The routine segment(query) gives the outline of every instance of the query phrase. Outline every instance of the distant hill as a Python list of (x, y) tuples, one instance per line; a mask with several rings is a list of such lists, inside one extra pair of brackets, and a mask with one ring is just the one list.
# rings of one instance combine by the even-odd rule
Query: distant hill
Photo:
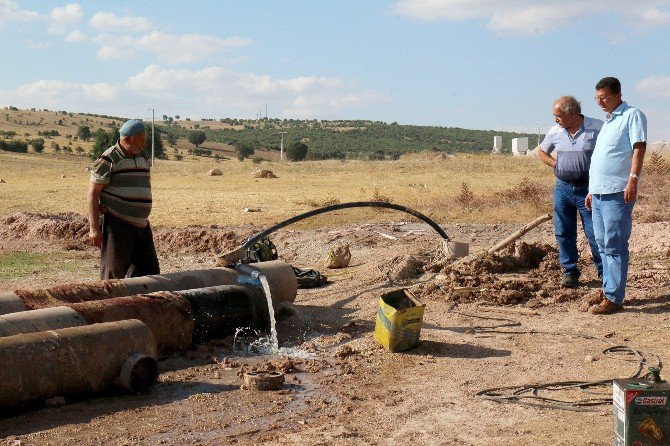
[[(179, 119), (165, 116), (155, 122), (157, 131), (163, 139), (167, 154), (171, 155), (189, 150), (192, 146), (187, 140), (189, 133), (200, 129), (206, 134), (207, 142), (203, 145), (211, 150), (232, 153), (232, 148), (238, 141), (252, 141), (264, 151), (280, 151), (280, 132), (284, 132), (284, 148), (298, 139), (309, 146), (308, 159), (397, 159), (401, 154), (433, 150), (447, 153), (466, 152), (491, 152), (494, 135), (503, 136), (504, 152), (510, 152), (512, 138), (529, 136), (529, 148), (535, 147), (538, 135), (507, 132), (474, 130), (451, 127), (406, 125), (364, 120), (312, 120), (274, 119), (246, 120), (231, 118), (194, 121), (187, 118)], [(40, 137), (45, 139), (45, 152), (56, 144), (60, 147), (69, 147), (73, 153), (89, 152), (92, 141), (84, 141), (77, 137), (79, 127), (88, 126), (92, 132), (100, 128), (107, 130), (119, 126), (127, 118), (102, 115), (43, 110), (21, 110), (14, 107), (5, 107), (0, 118), (0, 138), (29, 140)]]

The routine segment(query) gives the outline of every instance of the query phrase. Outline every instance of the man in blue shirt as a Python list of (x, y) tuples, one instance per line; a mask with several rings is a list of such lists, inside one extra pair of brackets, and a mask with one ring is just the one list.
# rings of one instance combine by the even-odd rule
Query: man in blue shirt
[(585, 200), (588, 193), (589, 169), (592, 153), (603, 121), (587, 117), (581, 114), (581, 105), (573, 96), (562, 96), (553, 103), (552, 113), (557, 124), (549, 130), (536, 152), (541, 161), (552, 168), (556, 177), (553, 196), (555, 235), (557, 242), (560, 262), (563, 269), (562, 287), (577, 287), (580, 274), (578, 266), (577, 231), (577, 213), (581, 216), (582, 226), (590, 246), (593, 260), (598, 276), (602, 277), (602, 261), (594, 235), (591, 211), (585, 207)]
[(586, 206), (593, 209), (593, 220), (595, 237), (603, 260), (603, 284), (600, 294), (602, 298), (600, 303), (591, 307), (589, 312), (600, 315), (609, 314), (622, 310), (624, 301), (629, 259), (628, 241), (632, 230), (632, 211), (638, 194), (638, 183), (641, 172), (646, 149), (647, 123), (645, 115), (639, 110), (622, 101), (621, 86), (620, 81), (613, 77), (604, 77), (595, 86), (595, 100), (607, 115), (595, 147), (590, 168), (589, 194), (586, 199)]

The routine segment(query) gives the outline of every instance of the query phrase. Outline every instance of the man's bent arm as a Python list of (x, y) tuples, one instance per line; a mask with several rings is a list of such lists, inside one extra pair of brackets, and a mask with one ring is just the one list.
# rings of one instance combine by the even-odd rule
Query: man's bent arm
[(554, 169), (556, 164), (556, 160), (550, 155), (544, 151), (539, 145), (536, 150), (537, 150), (537, 154), (539, 159), (545, 164), (553, 169), (553, 167)]
[(99, 200), (101, 192), (105, 185), (92, 182), (91, 181), (88, 193), (87, 202), (89, 225), (90, 228), (89, 233), (89, 240), (93, 246), (100, 247), (102, 242), (102, 232), (100, 226), (100, 212), (99, 208), (100, 204)]

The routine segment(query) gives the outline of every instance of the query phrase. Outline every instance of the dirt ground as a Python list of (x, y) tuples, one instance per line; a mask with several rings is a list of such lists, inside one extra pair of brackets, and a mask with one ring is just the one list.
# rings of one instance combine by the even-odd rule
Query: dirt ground
[[(670, 222), (638, 223), (634, 224), (626, 311), (601, 318), (584, 311), (598, 287), (585, 240), (581, 239), (582, 286), (574, 290), (562, 290), (551, 221), (531, 231), (512, 248), (498, 255), (457, 263), (442, 260), (439, 237), (427, 226), (414, 221), (295, 231), (283, 229), (272, 237), (281, 259), (300, 267), (320, 269), (332, 282), (321, 288), (299, 290), (295, 303), (283, 306), (278, 324), (280, 346), (293, 347), (294, 357), (252, 355), (240, 352), (232, 338), (215, 341), (160, 362), (160, 380), (148, 393), (139, 395), (110, 394), (61, 404), (0, 419), (0, 436), (7, 445), (378, 445), (408, 443), (420, 445), (612, 445), (614, 420), (609, 403), (593, 406), (590, 413), (491, 401), (476, 395), (486, 389), (563, 381), (592, 381), (631, 377), (639, 365), (631, 355), (610, 355), (604, 351), (612, 345), (625, 345), (643, 351), (652, 366), (654, 353), (667, 362), (670, 282)], [(0, 257), (18, 251), (44, 254), (49, 262), (67, 262), (72, 267), (55, 270), (37, 268), (29, 274), (0, 280), (0, 290), (31, 288), (97, 279), (97, 252), (85, 245), (86, 220), (77, 214), (20, 214), (0, 217)], [(163, 272), (211, 267), (213, 254), (235, 247), (258, 228), (248, 227), (189, 227), (182, 229), (154, 229)], [(380, 294), (406, 286), (427, 303), (419, 347), (404, 353), (387, 353), (372, 336)], [(469, 242), (471, 253), (479, 252), (514, 232), (520, 225), (445, 225), (444, 229), (453, 240)], [(286, 373), (286, 385), (279, 391), (257, 392), (240, 389), (240, 373), (253, 369), (278, 369)], [(352, 258), (349, 268), (326, 270), (323, 263), (328, 248), (343, 243), (350, 245)], [(610, 385), (591, 393), (562, 391), (541, 393), (551, 398), (570, 401), (611, 395)]]

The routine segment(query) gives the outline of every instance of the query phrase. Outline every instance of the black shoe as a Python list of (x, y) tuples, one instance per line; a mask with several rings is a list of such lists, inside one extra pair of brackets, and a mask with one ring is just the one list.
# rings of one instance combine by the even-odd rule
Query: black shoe
[(564, 288), (573, 288), (578, 286), (579, 284), (579, 279), (577, 275), (567, 273), (569, 274), (564, 274), (560, 285)]

